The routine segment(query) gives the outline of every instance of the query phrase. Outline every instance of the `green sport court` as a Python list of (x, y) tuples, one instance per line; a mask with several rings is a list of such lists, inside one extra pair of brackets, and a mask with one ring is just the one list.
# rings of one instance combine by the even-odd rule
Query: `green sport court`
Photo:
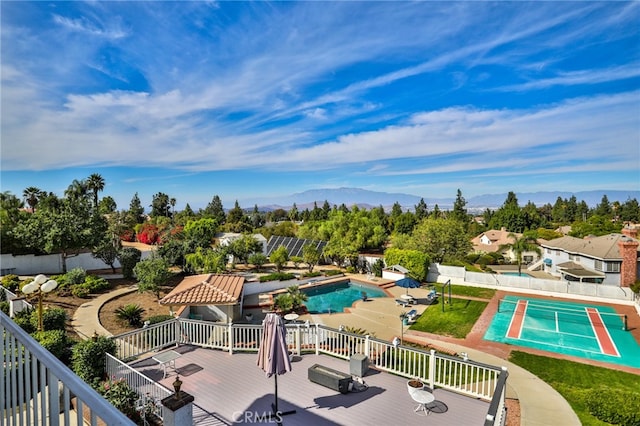
[(640, 368), (640, 345), (626, 329), (626, 319), (623, 315), (617, 314), (612, 307), (573, 302), (511, 296), (507, 296), (500, 300), (498, 310), (484, 336), (487, 340), (526, 347), (631, 367)]

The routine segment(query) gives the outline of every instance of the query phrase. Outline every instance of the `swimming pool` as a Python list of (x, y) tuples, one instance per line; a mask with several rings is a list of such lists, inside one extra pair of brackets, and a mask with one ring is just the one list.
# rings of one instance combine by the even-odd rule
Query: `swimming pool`
[(533, 276), (528, 274), (524, 272), (521, 272), (520, 274), (517, 272), (502, 272), (501, 275), (515, 276), (519, 276), (523, 277), (532, 278)]
[(351, 281), (342, 282), (320, 285), (310, 288), (300, 290), (309, 296), (305, 304), (309, 313), (327, 313), (344, 312), (344, 309), (352, 306), (355, 301), (362, 299), (363, 292), (366, 293), (367, 298), (372, 298), (387, 297), (387, 294), (381, 289), (375, 286), (365, 284)]

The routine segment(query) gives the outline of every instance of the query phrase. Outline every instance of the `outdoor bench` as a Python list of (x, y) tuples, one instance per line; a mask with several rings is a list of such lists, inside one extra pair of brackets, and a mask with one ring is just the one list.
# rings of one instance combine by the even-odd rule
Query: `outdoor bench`
[(350, 374), (345, 373), (316, 364), (308, 368), (308, 379), (312, 382), (319, 384), (344, 394), (349, 393), (349, 386), (352, 381), (352, 378)]

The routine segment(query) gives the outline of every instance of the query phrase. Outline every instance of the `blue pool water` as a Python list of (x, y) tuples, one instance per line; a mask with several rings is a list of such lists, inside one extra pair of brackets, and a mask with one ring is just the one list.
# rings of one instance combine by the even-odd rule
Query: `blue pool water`
[(518, 276), (531, 278), (532, 276), (526, 273), (522, 272), (519, 275), (518, 272), (503, 272), (500, 274), (504, 275), (513, 276)]
[(305, 303), (307, 310), (311, 313), (327, 313), (344, 312), (344, 308), (351, 307), (355, 301), (362, 299), (362, 292), (366, 292), (367, 298), (387, 297), (387, 294), (381, 289), (377, 287), (351, 281), (321, 285), (307, 289), (302, 289), (303, 292), (308, 295), (308, 299)]

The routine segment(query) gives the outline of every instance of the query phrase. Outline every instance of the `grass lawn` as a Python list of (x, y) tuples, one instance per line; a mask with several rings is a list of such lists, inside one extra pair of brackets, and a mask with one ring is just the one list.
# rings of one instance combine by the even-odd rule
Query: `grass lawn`
[(488, 302), (452, 298), (451, 304), (445, 304), (443, 313), (442, 306), (443, 300), (439, 300), (438, 304), (429, 306), (425, 311), (409, 329), (459, 338), (464, 338), (470, 331), (486, 307)]
[(640, 375), (633, 374), (569, 361), (550, 358), (530, 354), (518, 351), (513, 351), (509, 360), (536, 375), (555, 389), (566, 399), (578, 416), (583, 425), (604, 425), (608, 424), (591, 415), (584, 401), (585, 395), (595, 388), (602, 388), (601, 394), (606, 398), (609, 389), (622, 389), (640, 395)]

